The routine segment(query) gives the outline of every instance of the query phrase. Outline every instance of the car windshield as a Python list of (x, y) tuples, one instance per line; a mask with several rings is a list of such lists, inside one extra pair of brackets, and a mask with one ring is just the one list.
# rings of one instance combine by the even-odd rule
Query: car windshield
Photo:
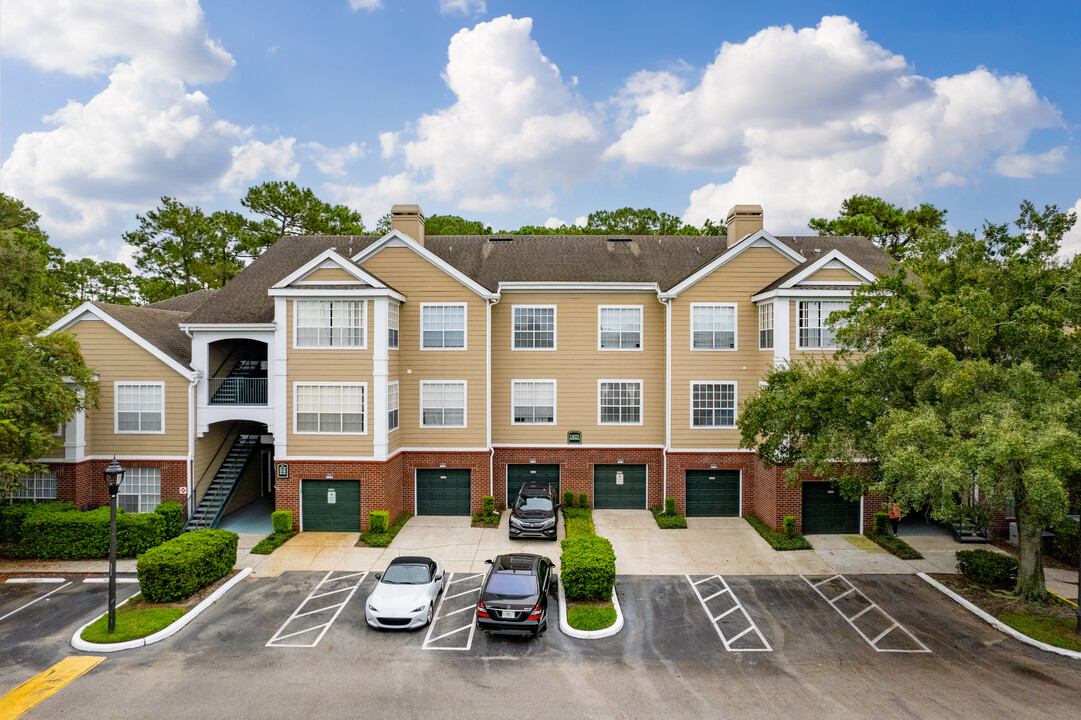
[(537, 593), (537, 580), (535, 576), (497, 573), (492, 576), (487, 588), (487, 592), (496, 595), (507, 597), (526, 597)]
[(542, 511), (551, 512), (553, 509), (553, 503), (550, 497), (536, 496), (526, 496), (520, 495), (517, 499), (515, 505), (516, 509), (526, 511)]
[(430, 580), (430, 575), (428, 567), (423, 565), (401, 565), (390, 565), (382, 577), (382, 583), (395, 584), (427, 584)]

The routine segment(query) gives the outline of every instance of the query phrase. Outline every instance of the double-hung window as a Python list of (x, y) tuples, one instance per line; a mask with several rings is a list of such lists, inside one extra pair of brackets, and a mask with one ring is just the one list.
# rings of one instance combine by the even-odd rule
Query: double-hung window
[(399, 428), (399, 381), (388, 382), (388, 423), (387, 421), (388, 432)]
[(295, 348), (356, 348), (363, 349), (366, 345), (366, 301), (348, 300), (295, 300)]
[(466, 427), (466, 383), (462, 381), (421, 381), (421, 427)]
[(693, 350), (736, 350), (736, 304), (691, 304), (692, 346)]
[(399, 335), (400, 307), (399, 303), (391, 301), (388, 305), (388, 348), (395, 350), (399, 349)]
[(309, 383), (296, 383), (294, 387), (295, 397), (295, 433), (366, 434), (366, 383), (321, 384)]
[(836, 349), (835, 326), (827, 322), (829, 317), (832, 312), (847, 310), (850, 304), (848, 300), (831, 300), (829, 301), (800, 301), (798, 305), (798, 347), (802, 349)]
[(774, 307), (772, 302), (759, 304), (758, 310), (759, 322), (759, 350), (773, 349), (774, 345)]
[(129, 468), (125, 471), (123, 483), (120, 485), (117, 497), (118, 507), (129, 513), (150, 513), (161, 503), (161, 471), (157, 468)]
[(556, 380), (512, 380), (512, 388), (513, 424), (555, 424), (556, 388)]
[(164, 397), (164, 382), (130, 383), (116, 382), (115, 387), (115, 433), (164, 433), (163, 415)]
[(599, 384), (598, 415), (599, 424), (642, 424), (642, 380), (601, 380)]
[(422, 349), (466, 349), (466, 304), (426, 304), (421, 306), (421, 323)]
[(691, 422), (693, 428), (729, 428), (735, 426), (736, 406), (736, 383), (713, 382), (701, 383), (691, 383)]
[(599, 306), (599, 348), (603, 350), (642, 350), (642, 306)]
[(556, 346), (555, 331), (555, 322), (556, 310), (555, 306), (513, 306), (513, 350), (554, 350)]
[(10, 494), (10, 498), (21, 499), (44, 500), (56, 500), (57, 494), (56, 471), (46, 471), (44, 472), (34, 472), (19, 478), (20, 489)]

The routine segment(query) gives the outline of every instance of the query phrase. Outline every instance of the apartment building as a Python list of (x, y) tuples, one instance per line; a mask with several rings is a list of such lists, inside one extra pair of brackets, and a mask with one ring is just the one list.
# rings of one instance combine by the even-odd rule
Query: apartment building
[(790, 488), (739, 445), (738, 411), (774, 365), (836, 349), (828, 315), (847, 304), (853, 290), (887, 268), (890, 258), (862, 237), (777, 237), (765, 230), (760, 206), (738, 205), (728, 215), (728, 238), (677, 236), (424, 236), (424, 216), (416, 205), (397, 205), (387, 236), (284, 237), (224, 287), (138, 308), (87, 303), (48, 328), (75, 334), (101, 385), (101, 403), (62, 428), (64, 445), (46, 459), (51, 471), (29, 480), (26, 494), (92, 504), (107, 501), (100, 469), (114, 454), (130, 472), (120, 495), (122, 507), (139, 512), (166, 498), (187, 504), (193, 527), (215, 525), (223, 515), (261, 496), (292, 512), (298, 529), (363, 530), (371, 510), (449, 515), (477, 512), (485, 494), (505, 503), (528, 478), (549, 481), (561, 490), (588, 493), (597, 508), (644, 509), (671, 497), (687, 515), (757, 515), (774, 528), (794, 514), (805, 531), (858, 532), (879, 504), (843, 501), (826, 481)]

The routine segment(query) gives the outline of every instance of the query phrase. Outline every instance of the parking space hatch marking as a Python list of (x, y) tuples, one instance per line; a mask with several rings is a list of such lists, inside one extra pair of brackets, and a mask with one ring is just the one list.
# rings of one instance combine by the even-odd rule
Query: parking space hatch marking
[(0, 698), (0, 720), (13, 720), (20, 717), (43, 701), (105, 660), (104, 656), (84, 656), (68, 656), (48, 669), (36, 675), (10, 691)]
[[(690, 575), (685, 575), (687, 580), (715, 629), (726, 650), (730, 652), (772, 652), (772, 648), (756, 624), (751, 618), (742, 604), (722, 576), (718, 575), (709, 576), (697, 581), (693, 580)], [(748, 624), (746, 628), (731, 637), (726, 637), (718, 621), (724, 618), (737, 610), (741, 612)], [(735, 605), (715, 617), (708, 606), (707, 601), (727, 594)], [(755, 632), (763, 647), (733, 648), (732, 645), (750, 632)], [(702, 595), (698, 586), (710, 580), (717, 580), (723, 585), (723, 589), (706, 597)]]
[[(323, 637), (351, 599), (368, 574), (367, 571), (343, 574), (334, 577), (334, 571), (329, 571), (266, 644), (266, 647), (287, 647), (310, 648), (317, 646)], [(347, 596), (339, 603), (309, 610), (304, 609), (312, 600), (347, 591)], [(304, 618), (329, 611), (334, 611), (328, 621), (294, 630), (290, 625), (298, 620), (302, 625)], [(347, 587), (319, 593), (320, 588), (330, 582), (335, 582), (357, 578), (356, 582)], [(306, 644), (281, 642), (290, 638), (315, 631), (320, 631), (314, 640)], [(291, 631), (285, 632), (288, 627)]]
[(40, 601), (61, 590), (72, 583), (66, 581), (65, 582), (49, 592), (42, 595), (0, 617), (0, 622), (8, 618), (26, 608)]
[[(476, 607), (476, 600), (471, 601), (467, 606), (444, 611), (444, 606), (448, 600), (452, 600), (476, 593), (478, 594), (483, 584), (483, 574), (472, 574), (455, 577), (455, 573), (451, 573), (445, 587), (444, 592), (437, 606), (422, 646), (423, 650), (447, 650), (466, 651), (470, 650), (476, 629), (475, 617), (470, 615), (468, 624), (443, 632), (433, 637), (434, 632), (439, 621), (467, 611), (474, 611)], [(435, 646), (432, 644), (466, 631), (469, 631), (464, 645)], [(451, 595), (447, 592), (455, 583), (470, 583), (469, 589)]]
[[(838, 574), (815, 583), (805, 576), (800, 576), (843, 618), (876, 652), (915, 653), (928, 653), (932, 651), (910, 631), (902, 625), (875, 603), (844, 576)], [(870, 612), (875, 611), (889, 622), (888, 627), (872, 639), (856, 624), (855, 620)], [(882, 648), (877, 645), (895, 630), (899, 630), (916, 644), (920, 649), (890, 648)], [(854, 593), (869, 605), (850, 617), (835, 603)], [(830, 599), (822, 590), (821, 586), (833, 580), (839, 580), (849, 586), (849, 589)]]

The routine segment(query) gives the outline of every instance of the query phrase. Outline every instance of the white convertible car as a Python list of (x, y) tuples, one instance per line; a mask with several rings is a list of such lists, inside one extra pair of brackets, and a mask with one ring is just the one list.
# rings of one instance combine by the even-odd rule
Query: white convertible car
[(375, 589), (367, 598), (365, 609), (366, 622), (372, 627), (391, 629), (410, 629), (428, 625), (432, 620), (437, 597), (444, 589), (446, 582), (442, 566), (437, 561), (427, 557), (411, 556), (402, 556), (391, 561), (386, 571), (381, 575)]

